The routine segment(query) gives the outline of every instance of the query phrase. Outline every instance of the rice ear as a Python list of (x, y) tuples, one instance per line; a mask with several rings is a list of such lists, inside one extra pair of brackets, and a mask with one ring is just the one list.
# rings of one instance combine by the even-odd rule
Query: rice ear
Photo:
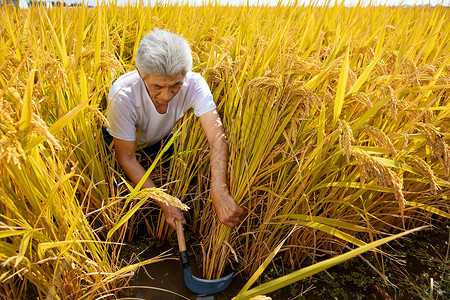
[(369, 180), (376, 179), (382, 186), (386, 187), (393, 188), (396, 200), (399, 202), (400, 209), (403, 211), (406, 203), (402, 189), (403, 187), (403, 180), (393, 171), (380, 160), (375, 157), (370, 155), (365, 151), (359, 148), (352, 147), (352, 156), (354, 156), (358, 163), (360, 170), (361, 178), (361, 183), (363, 184)]
[(425, 123), (419, 123), (415, 125), (419, 132), (421, 132), (424, 136), (431, 153), (432, 157), (436, 158), (440, 161), (447, 177), (450, 175), (450, 154), (449, 147), (445, 141), (444, 136), (436, 127), (431, 124)]
[(150, 198), (159, 202), (161, 202), (167, 205), (169, 205), (177, 207), (185, 211), (186, 211), (190, 208), (189, 207), (183, 203), (177, 198), (165, 193), (165, 190), (160, 188), (146, 188), (140, 190), (135, 197), (135, 198), (140, 199)]

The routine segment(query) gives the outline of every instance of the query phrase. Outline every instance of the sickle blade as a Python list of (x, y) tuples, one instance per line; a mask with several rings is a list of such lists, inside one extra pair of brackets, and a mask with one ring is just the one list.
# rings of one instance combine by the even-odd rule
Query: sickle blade
[(198, 294), (203, 295), (213, 294), (222, 291), (228, 287), (232, 281), (233, 273), (221, 278), (212, 280), (208, 280), (195, 277), (192, 273), (191, 268), (188, 266), (183, 269), (184, 271), (184, 279), (187, 287), (192, 291)]

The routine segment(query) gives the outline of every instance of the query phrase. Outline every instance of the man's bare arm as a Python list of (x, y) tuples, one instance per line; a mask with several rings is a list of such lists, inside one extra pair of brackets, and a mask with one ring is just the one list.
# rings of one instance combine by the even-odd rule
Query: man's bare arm
[[(146, 171), (138, 161), (137, 162), (135, 151), (135, 141), (126, 141), (114, 138), (114, 145), (116, 154), (116, 158), (128, 177), (132, 181), (134, 185), (137, 185), (144, 175), (145, 175)], [(160, 202), (154, 201), (159, 205), (163, 211), (166, 219), (166, 223), (174, 229), (176, 229), (175, 219), (178, 219), (181, 223), (185, 224), (185, 220), (183, 214), (177, 207), (169, 206)], [(141, 188), (151, 188), (156, 187), (152, 180), (148, 177)]]
[(234, 198), (230, 195), (227, 183), (228, 155), (228, 146), (225, 133), (223, 127), (220, 117), (216, 110), (213, 110), (199, 117), (210, 146), (211, 183), (211, 194), (212, 200), (220, 221), (225, 225), (229, 227), (233, 227), (239, 224), (244, 210), (235, 202)]

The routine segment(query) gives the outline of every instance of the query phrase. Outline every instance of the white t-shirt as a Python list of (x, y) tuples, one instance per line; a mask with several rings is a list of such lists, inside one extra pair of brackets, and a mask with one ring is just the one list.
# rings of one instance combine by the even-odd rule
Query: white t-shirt
[(134, 141), (139, 138), (138, 145), (153, 145), (169, 134), (179, 119), (192, 107), (194, 111), (194, 114), (198, 117), (216, 108), (210, 89), (205, 80), (200, 74), (192, 72), (186, 74), (183, 85), (177, 95), (172, 99), (168, 105), (167, 112), (163, 114), (158, 113), (147, 91), (143, 81), (136, 70), (120, 76), (112, 86), (109, 92), (108, 99), (109, 105), (106, 116), (110, 124), (108, 131), (113, 137), (127, 141)]

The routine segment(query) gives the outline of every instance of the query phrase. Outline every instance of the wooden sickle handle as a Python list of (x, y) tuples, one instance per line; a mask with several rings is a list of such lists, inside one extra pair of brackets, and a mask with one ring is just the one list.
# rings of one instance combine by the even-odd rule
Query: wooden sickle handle
[(177, 236), (179, 247), (180, 252), (186, 251), (186, 246), (184, 234), (183, 226), (181, 222), (177, 220), (175, 220), (176, 224), (176, 228)]

